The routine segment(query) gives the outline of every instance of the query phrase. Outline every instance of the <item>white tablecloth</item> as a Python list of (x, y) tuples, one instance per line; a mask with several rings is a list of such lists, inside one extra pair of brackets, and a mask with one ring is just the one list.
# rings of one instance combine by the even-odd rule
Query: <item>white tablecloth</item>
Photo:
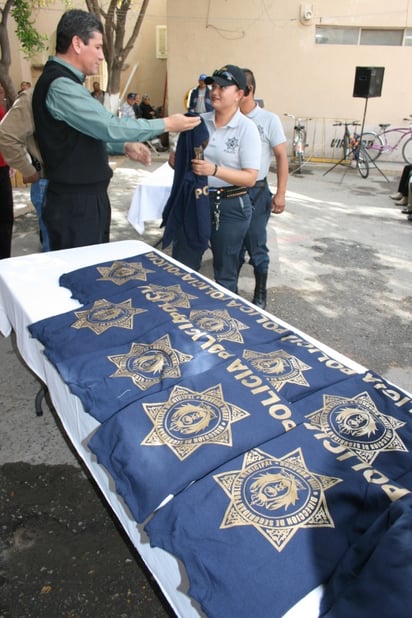
[(140, 235), (144, 233), (144, 222), (148, 221), (161, 219), (163, 210), (171, 191), (173, 180), (173, 169), (166, 163), (150, 174), (143, 182), (138, 184), (135, 190), (129, 210), (128, 215), (128, 220)]

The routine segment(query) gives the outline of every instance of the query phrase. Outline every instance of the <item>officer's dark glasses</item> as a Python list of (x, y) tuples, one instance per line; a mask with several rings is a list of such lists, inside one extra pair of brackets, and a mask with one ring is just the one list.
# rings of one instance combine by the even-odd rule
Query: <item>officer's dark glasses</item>
[(230, 72), (221, 70), (215, 70), (213, 73), (212, 77), (220, 77), (230, 82), (233, 82), (239, 89), (240, 87), (238, 82)]

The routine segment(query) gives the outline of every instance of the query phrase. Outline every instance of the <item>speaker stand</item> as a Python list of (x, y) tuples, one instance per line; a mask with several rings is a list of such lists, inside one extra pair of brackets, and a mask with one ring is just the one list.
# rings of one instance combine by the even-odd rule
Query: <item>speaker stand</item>
[[(342, 164), (343, 164), (343, 162), (350, 158), (350, 153), (347, 153), (346, 155), (331, 167), (326, 171), (323, 174), (324, 177), (326, 175), (333, 170), (338, 166)], [(346, 169), (343, 176), (345, 176), (347, 171)]]
[[(384, 173), (378, 166), (374, 160), (371, 157), (367, 149), (365, 147), (363, 150), (363, 154), (367, 157), (368, 163), (373, 165), (385, 179), (387, 182), (391, 182)], [(367, 110), (368, 101), (369, 97), (365, 97), (365, 102), (362, 123), (361, 122), (360, 140), (360, 144), (362, 144), (365, 123)], [(351, 153), (347, 152), (343, 158), (336, 163), (323, 174), (323, 176), (327, 175), (331, 171), (341, 164), (350, 157)], [(345, 176), (347, 169), (344, 175)]]
[[(373, 164), (373, 165), (385, 179), (388, 182), (390, 182), (388, 178), (371, 157), (367, 149), (365, 147), (363, 150), (363, 154), (367, 156), (368, 162)], [(360, 137), (360, 144), (362, 144), (365, 123), (367, 110), (368, 101), (369, 97), (365, 97), (365, 101), (364, 110), (361, 128)]]
[[(345, 154), (343, 158), (342, 158), (336, 163), (323, 173), (323, 176), (327, 175), (327, 174), (333, 170), (338, 166), (342, 164), (347, 160), (350, 159), (352, 153), (348, 150)], [(347, 168), (344, 173), (340, 182), (342, 182), (343, 179), (347, 172)], [(345, 130), (346, 132), (346, 127)]]

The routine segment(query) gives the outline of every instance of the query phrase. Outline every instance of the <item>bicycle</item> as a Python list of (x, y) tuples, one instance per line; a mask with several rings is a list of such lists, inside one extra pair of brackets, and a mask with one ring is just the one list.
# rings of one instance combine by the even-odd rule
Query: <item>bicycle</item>
[[(412, 114), (407, 118), (403, 118), (410, 123), (408, 127), (397, 127), (389, 128), (391, 124), (379, 124), (380, 129), (379, 132), (368, 131), (363, 133), (363, 139), (365, 147), (371, 160), (375, 162), (382, 153), (393, 153), (402, 147), (402, 155), (406, 164), (412, 164)], [(395, 133), (399, 136), (395, 138)]]
[(309, 145), (306, 142), (307, 137), (306, 128), (301, 118), (295, 117), (293, 114), (285, 113), (284, 115), (293, 119), (294, 125), (293, 129), (294, 131), (293, 135), (292, 148), (292, 156), (295, 161), (297, 165), (294, 171), (301, 174), (304, 162), (305, 147)]
[(369, 174), (369, 167), (368, 152), (365, 152), (364, 139), (361, 140), (361, 135), (355, 132), (352, 135), (349, 130), (349, 126), (361, 126), (360, 122), (356, 121), (350, 122), (338, 121), (332, 124), (335, 126), (345, 126), (342, 142), (343, 150), (343, 158), (339, 161), (322, 175), (325, 175), (337, 166), (347, 160), (351, 162), (355, 162), (357, 169), (362, 178), (367, 178)]

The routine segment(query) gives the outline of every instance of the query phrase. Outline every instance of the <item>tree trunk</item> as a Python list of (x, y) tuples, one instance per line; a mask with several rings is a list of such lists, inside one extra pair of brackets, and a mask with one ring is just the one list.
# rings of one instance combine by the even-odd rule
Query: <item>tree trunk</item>
[[(124, 42), (126, 31), (127, 15), (131, 7), (132, 0), (110, 0), (107, 10), (103, 9), (98, 0), (85, 0), (89, 11), (97, 16), (102, 22), (104, 26), (104, 52), (108, 70), (108, 81), (106, 89), (109, 101), (119, 100), (121, 75), (127, 58), (134, 45), (140, 30), (150, 0), (142, 0), (140, 11), (133, 28), (132, 33), (126, 43)], [(110, 108), (114, 111), (111, 103)]]
[(10, 44), (7, 29), (7, 24), (10, 11), (14, 3), (14, 0), (7, 0), (1, 12), (0, 31), (0, 48), (1, 52), (0, 69), (0, 82), (4, 89), (9, 106), (13, 103), (17, 95), (16, 89), (10, 77), (9, 73), (11, 62)]

